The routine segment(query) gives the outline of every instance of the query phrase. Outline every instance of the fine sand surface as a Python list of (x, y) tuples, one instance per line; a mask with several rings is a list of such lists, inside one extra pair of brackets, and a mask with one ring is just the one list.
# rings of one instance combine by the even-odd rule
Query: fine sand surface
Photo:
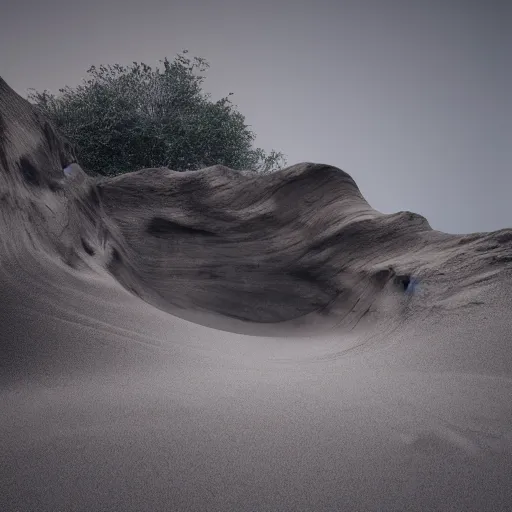
[(179, 174), (166, 169), (148, 169), (110, 179), (90, 179), (74, 161), (72, 150), (30, 106), (0, 79), (0, 511), (28, 511), (504, 511), (512, 509), (512, 230), (470, 235), (450, 235), (432, 230), (424, 218), (408, 211), (386, 216), (370, 208), (350, 176), (333, 166), (303, 163), (265, 177), (220, 167)]

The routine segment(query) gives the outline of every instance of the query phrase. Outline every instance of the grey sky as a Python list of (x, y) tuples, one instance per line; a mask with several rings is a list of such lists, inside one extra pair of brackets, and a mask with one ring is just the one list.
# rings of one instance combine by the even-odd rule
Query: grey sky
[(307, 161), (333, 164), (352, 174), (371, 205), (386, 213), (407, 209), (425, 215), (435, 229), (457, 233), (498, 229), (512, 226), (512, 2), (508, 0), (326, 0), (247, 1), (239, 0), (135, 1), (91, 0), (87, 2), (19, 0), (2, 7), (0, 19), (0, 75), (24, 97), (28, 88), (57, 90), (60, 86), (77, 84), (90, 64), (142, 61), (152, 64), (187, 47), (189, 54), (205, 57), (211, 65), (205, 87), (215, 98), (234, 92), (234, 101), (258, 135), (257, 145), (284, 151), (290, 164)]

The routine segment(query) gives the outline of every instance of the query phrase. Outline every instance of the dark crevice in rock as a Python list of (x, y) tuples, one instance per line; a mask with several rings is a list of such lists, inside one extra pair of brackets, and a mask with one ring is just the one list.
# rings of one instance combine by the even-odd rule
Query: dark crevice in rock
[(88, 255), (93, 256), (94, 256), (95, 252), (94, 250), (88, 243), (85, 239), (81, 238), (81, 243), (83, 248)]
[(216, 235), (206, 230), (192, 228), (181, 225), (166, 219), (159, 217), (154, 217), (150, 222), (146, 229), (147, 233), (156, 237), (172, 237), (173, 235), (178, 236), (196, 235), (212, 237)]
[(411, 283), (411, 277), (407, 275), (400, 275), (395, 277), (395, 282), (404, 292), (407, 291)]
[(20, 170), (24, 179), (28, 184), (36, 186), (41, 186), (41, 179), (38, 171), (34, 165), (30, 161), (27, 157), (22, 157), (19, 162)]

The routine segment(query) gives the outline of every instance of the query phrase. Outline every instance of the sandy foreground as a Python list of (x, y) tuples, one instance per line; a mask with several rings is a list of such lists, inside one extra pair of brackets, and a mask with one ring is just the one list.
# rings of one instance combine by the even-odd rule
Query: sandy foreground
[(512, 511), (512, 230), (454, 236), (432, 230), (424, 218), (408, 211), (386, 216), (370, 208), (349, 175), (329, 165), (302, 163), (266, 177), (219, 167), (179, 174), (165, 169), (150, 169), (109, 179), (91, 179), (74, 162), (72, 150), (32, 108), (0, 79), (0, 328), (1, 350), (0, 397), (0, 511)]

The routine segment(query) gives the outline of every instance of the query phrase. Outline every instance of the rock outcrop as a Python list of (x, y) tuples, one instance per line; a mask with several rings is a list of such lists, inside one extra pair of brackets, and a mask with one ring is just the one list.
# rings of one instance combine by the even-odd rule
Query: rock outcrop
[(146, 169), (112, 178), (91, 177), (80, 168), (72, 149), (29, 103), (0, 80), (0, 392), (5, 406), (0, 425), (9, 478), (0, 478), (0, 509), (5, 510), (431, 510), (505, 510), (510, 503), (512, 390), (512, 230), (456, 236), (432, 230), (425, 218), (410, 212), (383, 215), (368, 204), (350, 175), (328, 164), (300, 163), (267, 176), (218, 166), (183, 174), (164, 168)]

